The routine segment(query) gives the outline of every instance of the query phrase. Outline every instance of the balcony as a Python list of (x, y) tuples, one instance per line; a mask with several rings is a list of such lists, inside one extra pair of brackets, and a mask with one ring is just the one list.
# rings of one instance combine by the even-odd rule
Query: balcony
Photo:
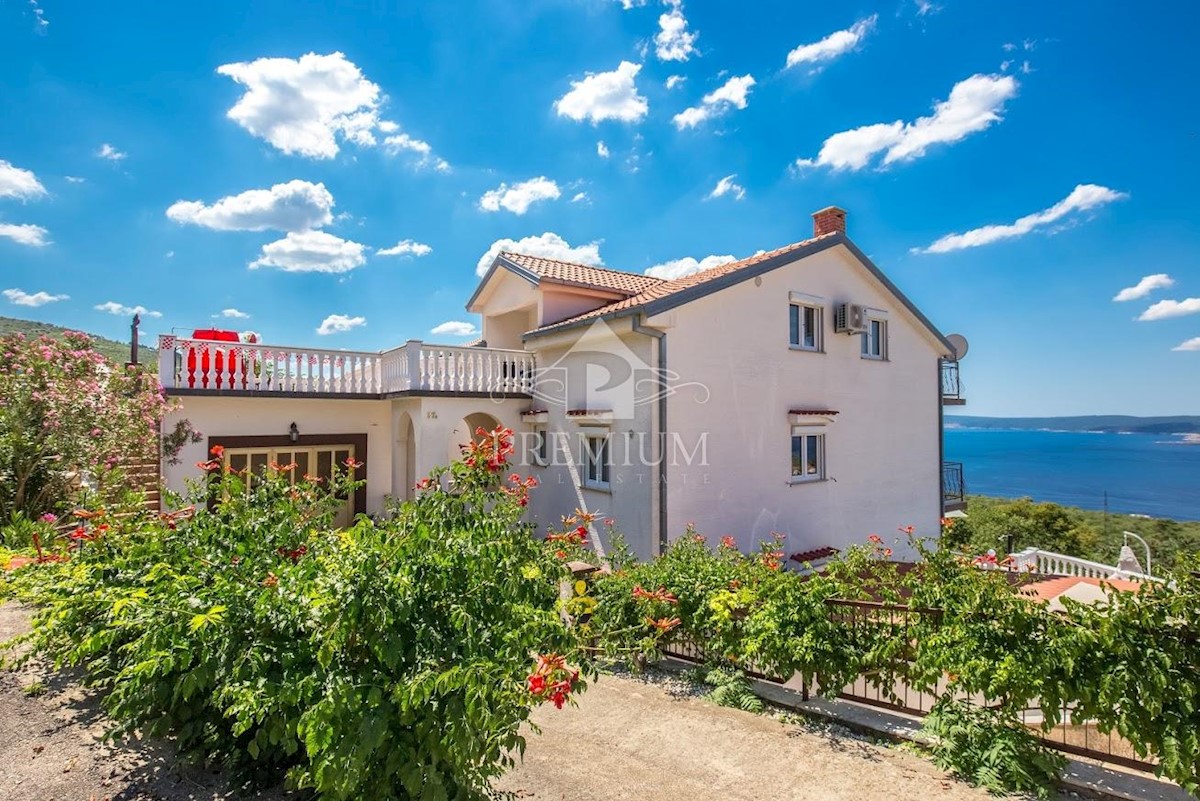
[(958, 406), (965, 405), (966, 400), (963, 395), (959, 365), (959, 361), (947, 360), (941, 360), (941, 385), (942, 403), (946, 406)]
[(348, 397), (378, 399), (405, 395), (530, 396), (534, 378), (534, 356), (526, 351), (427, 344), (413, 339), (400, 347), (380, 352), (335, 350), (209, 340), (160, 335), (158, 344), (159, 380), (169, 394), (299, 397)]
[(967, 505), (965, 485), (963, 474), (963, 464), (958, 462), (943, 462), (942, 469), (942, 484), (943, 512), (965, 509)]

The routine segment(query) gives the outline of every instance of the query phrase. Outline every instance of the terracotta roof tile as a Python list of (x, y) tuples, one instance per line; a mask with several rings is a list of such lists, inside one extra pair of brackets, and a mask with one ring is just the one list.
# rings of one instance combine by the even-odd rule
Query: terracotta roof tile
[(1032, 582), (1023, 586), (1019, 590), (1020, 594), (1042, 601), (1050, 601), (1066, 592), (1078, 584), (1088, 584), (1095, 587), (1107, 587), (1122, 592), (1137, 592), (1143, 583), (1124, 579), (1098, 579), (1089, 577), (1067, 576), (1055, 576)]
[(802, 564), (828, 558), (834, 556), (840, 552), (839, 549), (829, 546), (825, 546), (792, 554), (789, 558), (792, 561)]
[[(762, 252), (742, 260), (731, 262), (673, 280), (650, 279), (655, 282), (634, 295), (573, 317), (535, 329), (531, 333), (541, 332), (589, 319), (596, 318), (616, 312), (637, 308), (651, 302), (665, 298), (674, 294), (756, 265), (768, 260), (808, 246), (819, 240), (836, 234), (827, 234), (820, 237), (816, 237), (798, 242), (770, 251)], [(629, 273), (621, 273), (628, 276), (637, 276)]]
[(541, 257), (509, 252), (503, 252), (499, 255), (506, 260), (534, 273), (542, 278), (571, 284), (596, 287), (632, 296), (664, 281), (651, 276)]

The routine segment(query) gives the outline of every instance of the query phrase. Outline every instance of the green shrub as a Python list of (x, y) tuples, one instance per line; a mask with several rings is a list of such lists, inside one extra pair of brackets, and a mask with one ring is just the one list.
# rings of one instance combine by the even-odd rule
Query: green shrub
[(81, 667), (90, 682), (106, 690), (105, 707), (123, 732), (170, 736), (187, 756), (228, 766), (243, 778), (270, 783), (286, 775), (294, 787), (312, 788), (324, 799), (453, 799), (478, 797), (524, 744), (518, 727), (543, 699), (561, 704), (583, 685), (560, 655), (573, 656), (575, 638), (559, 614), (558, 587), (566, 572), (562, 562), (519, 521), (529, 482), (501, 477), (510, 447), (507, 431), (486, 433), (467, 458), (421, 482), (418, 497), (382, 523), (360, 516), (348, 531), (331, 528), (340, 497), (356, 488), (346, 469), (331, 488), (293, 479), (291, 466), (273, 466), (263, 475), (222, 474), (215, 453), (209, 481), (195, 488), (195, 507), (157, 519), (119, 519), (63, 562), (37, 564), (17, 571), (12, 580), (21, 599), (38, 605), (30, 644), (57, 664)]

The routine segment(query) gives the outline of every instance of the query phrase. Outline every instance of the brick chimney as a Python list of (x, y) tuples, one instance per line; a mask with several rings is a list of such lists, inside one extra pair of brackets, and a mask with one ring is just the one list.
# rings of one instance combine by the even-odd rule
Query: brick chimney
[(829, 206), (812, 214), (814, 225), (814, 238), (830, 233), (836, 232), (844, 235), (846, 231), (846, 211), (836, 206)]

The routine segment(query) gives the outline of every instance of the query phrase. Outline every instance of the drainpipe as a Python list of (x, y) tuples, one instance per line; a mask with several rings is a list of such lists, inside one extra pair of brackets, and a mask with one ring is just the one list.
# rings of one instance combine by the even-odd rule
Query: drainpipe
[(937, 467), (938, 483), (939, 510), (938, 519), (940, 528), (940, 522), (945, 516), (944, 460), (944, 412), (942, 378), (943, 363), (941, 357), (937, 361), (937, 397), (938, 419), (938, 463)]
[(642, 326), (646, 315), (642, 314), (634, 318), (632, 328), (634, 332), (648, 336), (657, 340), (656, 368), (658, 373), (659, 395), (657, 399), (657, 425), (660, 436), (658, 471), (658, 552), (661, 556), (666, 551), (668, 543), (667, 496), (666, 434), (667, 430), (667, 405), (666, 366), (667, 360), (666, 332)]

